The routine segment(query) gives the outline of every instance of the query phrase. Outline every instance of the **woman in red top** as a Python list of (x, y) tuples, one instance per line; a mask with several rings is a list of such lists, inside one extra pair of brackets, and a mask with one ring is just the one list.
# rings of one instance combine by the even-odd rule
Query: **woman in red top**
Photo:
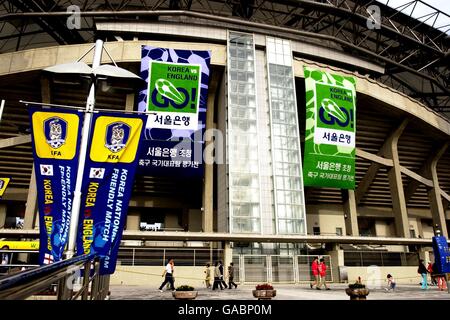
[(319, 263), (318, 268), (320, 279), (319, 285), (316, 288), (320, 290), (321, 285), (323, 284), (326, 290), (330, 290), (330, 289), (326, 284), (326, 273), (327, 267), (325, 263), (324, 258), (321, 258)]
[(318, 257), (314, 257), (311, 266), (311, 270), (314, 277), (314, 281), (310, 286), (311, 290), (315, 285), (317, 289), (318, 288), (319, 282), (319, 278), (318, 261)]

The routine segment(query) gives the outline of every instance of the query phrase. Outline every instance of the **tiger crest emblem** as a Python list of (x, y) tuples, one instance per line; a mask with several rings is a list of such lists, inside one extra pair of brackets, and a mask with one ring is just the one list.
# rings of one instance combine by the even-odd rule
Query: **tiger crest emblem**
[(130, 131), (130, 127), (126, 124), (122, 122), (116, 122), (111, 124), (107, 127), (106, 134), (106, 139), (105, 147), (111, 151), (111, 152), (116, 153), (120, 151), (125, 147), (128, 140)]
[(58, 117), (54, 117), (47, 119), (44, 123), (44, 130), (46, 141), (53, 149), (57, 149), (61, 147), (66, 141), (67, 126), (67, 122), (62, 119)]

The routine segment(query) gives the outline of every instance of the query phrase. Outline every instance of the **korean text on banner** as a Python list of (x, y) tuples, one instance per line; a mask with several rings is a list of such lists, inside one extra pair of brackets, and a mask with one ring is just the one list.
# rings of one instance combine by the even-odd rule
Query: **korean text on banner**
[[(147, 82), (147, 87), (139, 93), (139, 111), (145, 111), (148, 115), (145, 133), (145, 138), (142, 142), (143, 146), (139, 159), (139, 173), (155, 176), (175, 175), (181, 177), (203, 177), (203, 133), (205, 126), (211, 53), (210, 51), (183, 50), (142, 46), (141, 77)], [(153, 155), (152, 150), (159, 148), (163, 149), (170, 148), (173, 155), (176, 148), (182, 154), (168, 159)], [(187, 160), (186, 153), (192, 154)]]
[(61, 260), (64, 249), (68, 239), (73, 198), (76, 180), (76, 176), (78, 165), (79, 143), (79, 137), (81, 133), (81, 122), (79, 113), (75, 111), (57, 110), (47, 111), (37, 107), (30, 107), (30, 119), (32, 127), (32, 142), (36, 179), (39, 214), (40, 237), (39, 256), (39, 264), (48, 264)]
[(83, 188), (84, 192), (82, 196), (77, 241), (77, 255), (94, 253), (102, 257), (100, 268), (100, 274), (110, 274), (114, 273), (117, 255), (125, 222), (130, 198), (133, 186), (138, 157), (139, 142), (142, 136), (146, 116), (136, 115), (123, 115), (119, 116), (99, 113), (94, 115), (92, 124), (91, 135), (83, 178)]
[(355, 189), (355, 148), (356, 126), (356, 84), (354, 78), (332, 74), (305, 67), (306, 108), (305, 146), (303, 172), (305, 186), (332, 187), (332, 188)]

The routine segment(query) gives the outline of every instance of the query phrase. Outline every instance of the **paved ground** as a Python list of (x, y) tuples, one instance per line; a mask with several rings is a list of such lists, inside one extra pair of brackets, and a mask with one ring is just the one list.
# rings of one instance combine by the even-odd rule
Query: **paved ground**
[[(330, 291), (310, 289), (308, 285), (275, 285), (277, 292), (276, 300), (350, 300), (344, 291), (347, 285), (343, 284), (330, 284)], [(407, 285), (399, 285), (395, 292), (385, 292), (384, 289), (372, 289), (367, 300), (450, 300), (450, 294), (446, 291), (440, 291), (435, 287), (431, 287), (425, 291), (420, 289), (420, 285), (415, 286)], [(145, 286), (110, 286), (111, 293), (110, 300), (160, 300), (173, 299), (172, 295), (170, 291), (165, 291), (161, 293), (156, 288)], [(198, 300), (253, 300), (252, 291), (255, 286), (245, 285), (240, 286), (236, 289), (224, 289), (223, 291), (217, 290), (214, 291), (202, 288), (198, 290)]]

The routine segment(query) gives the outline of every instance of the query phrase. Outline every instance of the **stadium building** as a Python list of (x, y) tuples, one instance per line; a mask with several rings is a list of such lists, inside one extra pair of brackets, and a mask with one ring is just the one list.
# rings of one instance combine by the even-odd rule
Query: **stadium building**
[[(36, 1), (0, 0), (0, 98), (6, 101), (0, 124), (0, 177), (11, 177), (11, 182), (0, 202), (0, 238), (10, 239), (38, 239), (37, 199), (28, 111), (23, 101), (84, 107), (88, 90), (84, 82), (75, 77), (55, 77), (41, 70), (51, 66), (75, 61), (91, 48), (95, 39), (103, 39), (108, 53), (119, 66), (139, 75), (142, 45), (165, 48), (212, 51), (206, 129), (216, 129), (224, 134), (215, 138), (216, 154), (224, 154), (224, 162), (205, 164), (203, 178), (137, 176), (129, 209), (116, 273), (112, 277), (112, 283), (134, 284), (160, 281), (160, 272), (165, 258), (174, 256), (179, 278), (199, 284), (204, 264), (213, 261), (236, 262), (239, 281), (244, 283), (265, 281), (296, 283), (310, 280), (309, 267), (312, 256), (323, 255), (330, 265), (329, 279), (336, 282), (371, 277), (369, 266), (378, 265), (375, 277), (382, 276), (393, 270), (400, 282), (417, 283), (417, 258), (433, 261), (431, 239), (438, 229), (447, 238), (450, 221), (450, 65), (448, 28), (441, 28), (439, 22), (450, 20), (448, 15), (417, 0), (396, 9), (370, 0), (290, 1), (245, 0), (237, 1), (176, 0), (164, 1)], [(304, 152), (306, 103), (304, 66), (356, 78), (356, 190), (303, 186), (302, 168)], [(103, 82), (97, 91), (96, 108), (131, 111), (137, 109), (138, 92), (121, 83)], [(81, 25), (69, 28), (68, 23), (77, 12), (71, 5), (79, 6)], [(418, 21), (416, 11), (424, 7), (431, 13)], [(23, 219), (23, 228), (16, 229), (16, 218)], [(110, 57), (104, 53), (102, 63), (111, 63)], [(91, 64), (91, 54), (82, 59)], [(17, 259), (26, 259), (26, 255), (18, 254)]]

